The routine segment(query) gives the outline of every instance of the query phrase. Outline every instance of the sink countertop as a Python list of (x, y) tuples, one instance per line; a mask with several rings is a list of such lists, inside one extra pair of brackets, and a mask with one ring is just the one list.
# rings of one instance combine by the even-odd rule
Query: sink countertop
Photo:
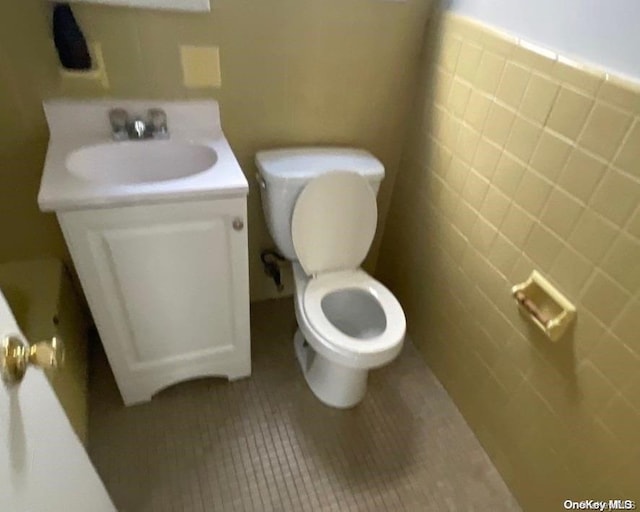
[[(248, 194), (248, 183), (221, 129), (218, 103), (211, 100), (193, 101), (93, 100), (50, 100), (43, 104), (50, 131), (50, 137), (38, 199), (39, 208), (44, 211), (63, 211), (95, 207), (120, 206), (167, 200), (177, 201), (215, 197), (238, 197)], [(108, 110), (119, 106), (134, 114), (144, 114), (148, 108), (163, 108), (167, 114), (170, 136), (169, 140), (190, 142), (211, 147), (217, 154), (217, 162), (209, 169), (190, 176), (164, 181), (128, 184), (117, 184), (88, 181), (69, 172), (66, 166), (66, 160), (69, 154), (78, 149), (98, 144), (119, 144), (111, 138)]]

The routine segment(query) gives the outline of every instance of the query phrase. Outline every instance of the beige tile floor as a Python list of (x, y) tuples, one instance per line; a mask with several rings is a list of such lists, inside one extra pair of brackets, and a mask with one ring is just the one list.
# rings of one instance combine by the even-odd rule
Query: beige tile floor
[(409, 342), (395, 362), (370, 374), (368, 394), (363, 402), (353, 410), (341, 411), (323, 406), (308, 389), (294, 359), (292, 336), (295, 323), (291, 299), (256, 303), (251, 312), (253, 376), (231, 384), (221, 379), (203, 379), (176, 385), (158, 394), (150, 403), (128, 408), (123, 407), (103, 352), (97, 349), (92, 359), (90, 434), (90, 454), (120, 512), (253, 511), (520, 511), (510, 492), (445, 391)]

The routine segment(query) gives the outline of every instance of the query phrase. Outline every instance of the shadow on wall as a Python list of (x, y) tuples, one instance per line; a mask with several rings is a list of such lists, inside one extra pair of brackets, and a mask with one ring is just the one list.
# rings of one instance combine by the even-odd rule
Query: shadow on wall
[(572, 324), (559, 342), (550, 343), (548, 338), (528, 319), (523, 318), (522, 322), (527, 333), (526, 337), (532, 344), (532, 351), (542, 356), (541, 358), (534, 358), (532, 362), (531, 378), (547, 378), (551, 366), (556, 372), (551, 374), (559, 378), (553, 383), (554, 393), (558, 393), (560, 402), (575, 406), (579, 405), (583, 397), (580, 391), (577, 372), (577, 360), (575, 348), (576, 340), (576, 324)]
[(57, 223), (52, 215), (47, 216), (40, 213), (36, 201), (48, 138), (48, 132), (41, 104), (43, 94), (54, 87), (57, 74), (55, 53), (48, 38), (50, 31), (47, 18), (44, 14), (44, 3), (37, 0), (26, 0), (18, 3), (4, 1), (0, 6), (0, 120), (0, 134), (2, 141), (0, 145), (0, 232), (3, 242), (0, 262), (46, 256), (66, 257), (67, 253)]
[[(420, 334), (431, 323), (430, 316), (435, 309), (427, 305), (438, 299), (424, 283), (431, 283), (436, 276), (431, 273), (436, 267), (431, 261), (435, 255), (429, 246), (430, 234), (438, 229), (437, 220), (427, 215), (425, 198), (429, 193), (431, 181), (426, 170), (430, 168), (433, 157), (432, 146), (425, 141), (425, 135), (430, 132), (433, 115), (435, 88), (435, 70), (438, 64), (441, 38), (440, 34), (443, 9), (448, 0), (434, 0), (423, 33), (422, 51), (419, 59), (420, 73), (412, 102), (409, 124), (414, 128), (409, 130), (403, 147), (399, 173), (405, 173), (406, 169), (418, 167), (426, 172), (411, 172), (411, 179), (404, 179), (400, 176), (395, 182), (394, 197), (401, 197), (407, 201), (402, 208), (390, 208), (383, 240), (384, 246), (380, 254), (376, 271), (381, 281), (394, 286), (394, 292), (402, 304), (409, 303), (423, 304), (419, 311), (406, 311), (408, 335), (415, 340), (421, 340)], [(407, 271), (420, 273), (415, 280), (402, 278)], [(408, 223), (404, 216), (406, 212), (413, 212), (413, 218), (421, 221)], [(410, 189), (422, 191), (420, 194), (409, 194)], [(402, 250), (408, 246), (414, 246), (416, 250), (408, 251)], [(405, 229), (397, 229), (397, 224), (403, 224)]]

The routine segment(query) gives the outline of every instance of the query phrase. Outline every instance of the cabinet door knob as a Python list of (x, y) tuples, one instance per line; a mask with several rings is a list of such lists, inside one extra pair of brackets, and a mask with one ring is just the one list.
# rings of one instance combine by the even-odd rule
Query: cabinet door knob
[(30, 346), (26, 341), (16, 335), (11, 335), (3, 338), (0, 344), (0, 373), (3, 381), (9, 386), (19, 384), (24, 376), (29, 365), (37, 366), (41, 368), (56, 368), (62, 365), (64, 358), (64, 351), (59, 338), (54, 337), (50, 340), (38, 342)]
[(237, 217), (233, 219), (232, 225), (233, 229), (237, 231), (241, 231), (243, 229), (244, 225), (242, 218)]

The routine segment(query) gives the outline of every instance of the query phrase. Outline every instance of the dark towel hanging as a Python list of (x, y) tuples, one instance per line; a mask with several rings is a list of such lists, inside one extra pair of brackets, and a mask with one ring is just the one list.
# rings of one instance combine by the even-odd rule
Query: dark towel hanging
[(89, 70), (92, 66), (91, 58), (84, 35), (76, 21), (70, 6), (66, 3), (56, 3), (53, 8), (53, 32), (55, 45), (57, 50), (60, 62), (64, 68), (72, 70)]

